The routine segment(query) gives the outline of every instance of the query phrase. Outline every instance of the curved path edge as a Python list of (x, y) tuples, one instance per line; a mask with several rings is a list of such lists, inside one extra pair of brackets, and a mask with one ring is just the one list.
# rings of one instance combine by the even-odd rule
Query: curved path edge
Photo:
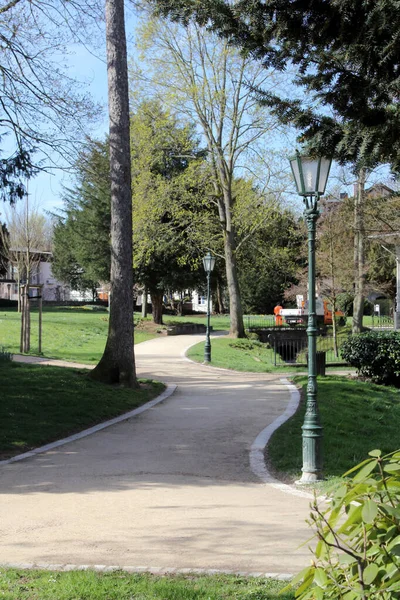
[(106, 428), (124, 421), (136, 416), (146, 411), (165, 400), (175, 392), (177, 385), (168, 385), (162, 394), (137, 408), (111, 419), (96, 425), (70, 436), (31, 450), (8, 459), (0, 461), (0, 467), (13, 463), (27, 459), (36, 455), (50, 451), (58, 447), (91, 435)]
[(91, 571), (107, 573), (111, 572), (120, 571), (131, 573), (149, 573), (155, 575), (184, 575), (188, 574), (205, 575), (214, 575), (223, 574), (250, 577), (271, 578), (284, 581), (289, 581), (293, 578), (293, 574), (287, 573), (277, 573), (246, 571), (239, 571), (219, 569), (185, 568), (145, 566), (89, 565), (65, 564), (43, 563), (1, 563), (1, 568), (25, 569), (34, 570), (44, 570), (61, 572), (78, 571)]
[[(286, 378), (280, 378), (281, 383), (287, 387), (290, 393), (290, 399), (285, 411), (274, 421), (259, 433), (250, 448), (250, 467), (252, 472), (265, 484), (267, 484), (285, 493), (306, 498), (313, 499), (313, 494), (295, 487), (291, 485), (283, 483), (274, 477), (269, 471), (265, 461), (265, 450), (272, 435), (279, 427), (293, 416), (297, 410), (300, 402), (300, 394), (298, 388)], [(190, 348), (199, 342), (196, 342), (186, 347), (181, 354), (182, 358), (194, 364), (200, 364), (187, 357), (186, 353)], [(223, 371), (230, 371), (232, 370), (203, 364), (211, 369)]]
[(250, 449), (250, 467), (253, 473), (265, 484), (267, 484), (283, 492), (298, 496), (312, 499), (313, 495), (306, 491), (298, 489), (288, 484), (282, 483), (271, 474), (265, 462), (265, 449), (273, 433), (284, 423), (294, 415), (298, 408), (300, 401), (300, 393), (296, 386), (286, 379), (280, 379), (281, 383), (285, 385), (289, 390), (290, 394), (290, 399), (285, 411), (276, 419), (272, 423), (262, 430), (254, 441)]

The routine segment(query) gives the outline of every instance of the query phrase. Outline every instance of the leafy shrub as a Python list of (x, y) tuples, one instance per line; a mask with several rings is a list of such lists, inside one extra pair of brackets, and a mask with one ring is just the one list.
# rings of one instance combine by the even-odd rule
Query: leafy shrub
[(245, 339), (236, 339), (236, 340), (229, 343), (229, 347), (242, 350), (251, 350), (255, 348), (256, 347), (263, 347), (263, 344), (257, 340), (252, 340), (244, 338)]
[(309, 523), (315, 529), (318, 541), (314, 553), (315, 559), (312, 565), (299, 573), (291, 582), (291, 587), (300, 584), (294, 595), (301, 600), (324, 600), (329, 598), (348, 600), (392, 600), (400, 598), (400, 450), (382, 457), (380, 450), (374, 450), (369, 453), (370, 458), (364, 461), (349, 471), (346, 475), (356, 472), (354, 476), (343, 483), (340, 487), (328, 494), (328, 501), (324, 503), (325, 508), (321, 508), (316, 499), (312, 505), (312, 511)]
[(12, 354), (9, 352), (8, 352), (6, 348), (2, 347), (0, 347), (0, 362), (12, 361)]
[(377, 383), (390, 384), (400, 387), (400, 334), (394, 330), (389, 332), (370, 332), (354, 335), (348, 338), (343, 344), (341, 349), (342, 357), (351, 365), (357, 368), (358, 372), (362, 375), (370, 378)]
[(16, 308), (18, 304), (17, 300), (12, 300), (8, 299), (0, 298), (0, 307), (7, 308)]
[(260, 341), (260, 338), (258, 333), (254, 332), (246, 331), (246, 335), (247, 339), (255, 341)]

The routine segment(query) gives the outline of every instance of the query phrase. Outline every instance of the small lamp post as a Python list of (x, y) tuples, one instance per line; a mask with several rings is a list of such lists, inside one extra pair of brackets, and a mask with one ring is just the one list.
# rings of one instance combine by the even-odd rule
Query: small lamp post
[(207, 318), (206, 339), (204, 351), (204, 362), (207, 363), (211, 362), (211, 353), (210, 330), (210, 277), (215, 265), (215, 258), (209, 251), (203, 259), (203, 264), (207, 277)]
[(302, 428), (303, 450), (303, 459), (302, 476), (299, 483), (311, 483), (322, 479), (322, 427), (320, 423), (317, 399), (316, 366), (316, 342), (317, 330), (315, 284), (315, 250), (316, 222), (319, 216), (318, 203), (320, 196), (324, 194), (331, 164), (331, 158), (302, 156), (297, 152), (295, 156), (289, 159), (298, 194), (303, 197), (305, 208), (304, 212), (308, 230), (308, 325), (307, 329), (308, 341), (308, 379), (306, 413)]

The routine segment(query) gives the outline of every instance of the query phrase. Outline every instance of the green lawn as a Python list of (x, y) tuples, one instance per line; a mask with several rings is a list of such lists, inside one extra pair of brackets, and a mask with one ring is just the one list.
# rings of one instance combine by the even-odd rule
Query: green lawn
[(140, 390), (125, 389), (96, 382), (87, 377), (87, 371), (80, 371), (75, 369), (24, 364), (1, 360), (0, 365), (1, 396), (0, 411), (0, 458), (6, 458), (80, 431), (93, 425), (128, 411), (141, 405), (158, 395), (164, 390), (164, 385), (157, 382), (143, 382)]
[[(108, 313), (85, 310), (81, 308), (68, 309), (64, 308), (54, 309), (45, 308), (43, 314), (42, 354), (46, 357), (87, 364), (96, 364), (101, 357), (105, 346), (108, 328)], [(19, 354), (20, 324), (20, 314), (15, 310), (0, 310), (0, 347), (2, 346), (12, 353)], [(38, 311), (33, 311), (31, 317), (31, 349), (30, 354), (38, 355)], [(155, 334), (138, 331), (135, 334), (135, 344), (154, 338)]]
[[(190, 315), (179, 317), (171, 315), (163, 315), (163, 320), (165, 324), (182, 323), (201, 323), (206, 325), (207, 321), (206, 314), (198, 314), (194, 315)], [(230, 327), (230, 315), (211, 315), (210, 320), (210, 324), (214, 331), (229, 331)]]
[[(300, 366), (293, 364), (283, 365), (278, 363), (276, 367), (274, 365), (274, 359), (273, 350), (264, 344), (256, 343), (246, 339), (240, 340), (225, 337), (211, 340), (212, 349), (211, 358), (211, 365), (216, 367), (230, 369), (238, 371), (243, 371), (261, 373), (284, 372), (298, 372), (307, 370), (304, 365)], [(204, 342), (200, 342), (189, 349), (187, 353), (187, 357), (197, 362), (204, 362)]]
[(104, 574), (91, 571), (80, 571), (61, 573), (49, 571), (33, 571), (10, 569), (0, 569), (0, 595), (3, 600), (171, 600), (288, 600), (295, 598), (292, 593), (279, 594), (280, 590), (285, 586), (285, 582), (274, 580), (227, 575), (203, 576), (192, 574), (185, 575), (157, 576), (142, 574), (130, 574), (120, 571)]
[[(318, 400), (323, 428), (323, 437), (324, 474), (327, 478), (340, 476), (349, 469), (366, 458), (369, 451), (376, 448), (381, 449), (385, 454), (400, 448), (400, 389), (375, 385), (368, 382), (353, 380), (337, 376), (318, 377)], [(304, 419), (305, 403), (305, 390), (307, 383), (307, 378), (303, 376), (294, 378), (295, 383), (302, 386), (303, 401), (298, 412), (275, 432), (268, 446), (268, 460), (275, 471), (296, 480), (301, 473), (302, 455), (301, 427)]]

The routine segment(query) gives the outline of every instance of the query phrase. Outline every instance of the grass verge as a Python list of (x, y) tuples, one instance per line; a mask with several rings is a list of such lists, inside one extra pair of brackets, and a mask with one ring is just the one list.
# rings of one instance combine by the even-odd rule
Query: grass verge
[[(42, 355), (46, 357), (85, 364), (96, 364), (100, 359), (103, 353), (107, 336), (109, 319), (107, 311), (86, 310), (82, 307), (45, 307), (43, 313), (42, 336)], [(0, 313), (0, 346), (4, 346), (8, 351), (14, 354), (19, 354), (21, 315), (17, 313), (16, 309), (2, 309)], [(140, 323), (136, 329), (134, 338), (135, 344), (157, 337), (166, 327), (153, 325), (151, 317), (142, 319), (139, 313), (135, 313), (135, 323)], [(36, 308), (31, 311), (31, 350), (29, 354), (38, 356), (38, 313)], [(165, 325), (176, 323), (206, 323), (206, 315), (180, 317), (163, 315)], [(229, 316), (213, 316), (211, 320), (212, 327), (216, 330), (229, 330)]]
[(159, 382), (143, 381), (139, 390), (134, 390), (105, 385), (89, 379), (86, 372), (68, 368), (31, 365), (6, 361), (0, 361), (0, 377), (2, 392), (0, 407), (0, 458), (6, 458), (67, 436), (135, 408), (154, 398), (164, 390), (165, 386)]
[[(52, 308), (47, 310), (47, 306), (43, 313), (42, 334), (42, 355), (51, 358), (86, 364), (96, 364), (100, 359), (103, 353), (107, 336), (109, 318), (107, 313), (79, 309), (69, 310), (65, 308)], [(21, 315), (15, 310), (0, 310), (0, 346), (6, 347), (8, 351), (14, 354), (19, 353)], [(29, 354), (38, 356), (38, 310), (33, 310), (31, 314), (31, 350)], [(154, 334), (143, 332), (135, 332), (135, 344), (154, 338)]]
[[(326, 479), (339, 477), (352, 467), (366, 458), (369, 451), (378, 448), (386, 453), (396, 450), (400, 446), (398, 434), (400, 423), (400, 390), (396, 388), (380, 386), (364, 381), (354, 380), (337, 376), (318, 377), (318, 400), (323, 431), (323, 471)], [(273, 470), (282, 478), (297, 479), (301, 473), (302, 459), (302, 449), (301, 428), (304, 418), (307, 377), (294, 377), (294, 383), (302, 387), (302, 400), (300, 408), (295, 415), (275, 432), (268, 445), (268, 460)]]
[[(273, 350), (265, 345), (253, 342), (247, 339), (237, 340), (228, 337), (212, 339), (212, 359), (210, 364), (216, 367), (230, 369), (238, 371), (262, 373), (270, 373), (277, 372), (286, 374), (307, 371), (306, 365), (298, 365), (291, 363), (286, 365), (278, 364), (275, 368)], [(204, 360), (204, 341), (191, 347), (187, 352), (187, 357), (194, 361), (202, 363)], [(328, 365), (327, 369), (337, 370), (350, 369), (346, 366), (338, 366), (332, 367)]]
[[(211, 340), (212, 350), (212, 356), (211, 365), (217, 367), (230, 369), (239, 371), (258, 372), (271, 372), (274, 370), (273, 361), (273, 351), (264, 345), (254, 344), (249, 340), (237, 340), (230, 338), (220, 338)], [(204, 362), (204, 341), (191, 347), (187, 353), (187, 357), (197, 362)]]
[(279, 594), (280, 590), (285, 586), (285, 582), (270, 579), (250, 578), (229, 575), (199, 576), (194, 574), (169, 576), (155, 576), (143, 574), (131, 574), (121, 571), (103, 574), (92, 571), (77, 571), (62, 573), (47, 571), (31, 571), (11, 569), (0, 569), (0, 595), (5, 600), (87, 600), (233, 600), (289, 600), (295, 597), (292, 593)]

